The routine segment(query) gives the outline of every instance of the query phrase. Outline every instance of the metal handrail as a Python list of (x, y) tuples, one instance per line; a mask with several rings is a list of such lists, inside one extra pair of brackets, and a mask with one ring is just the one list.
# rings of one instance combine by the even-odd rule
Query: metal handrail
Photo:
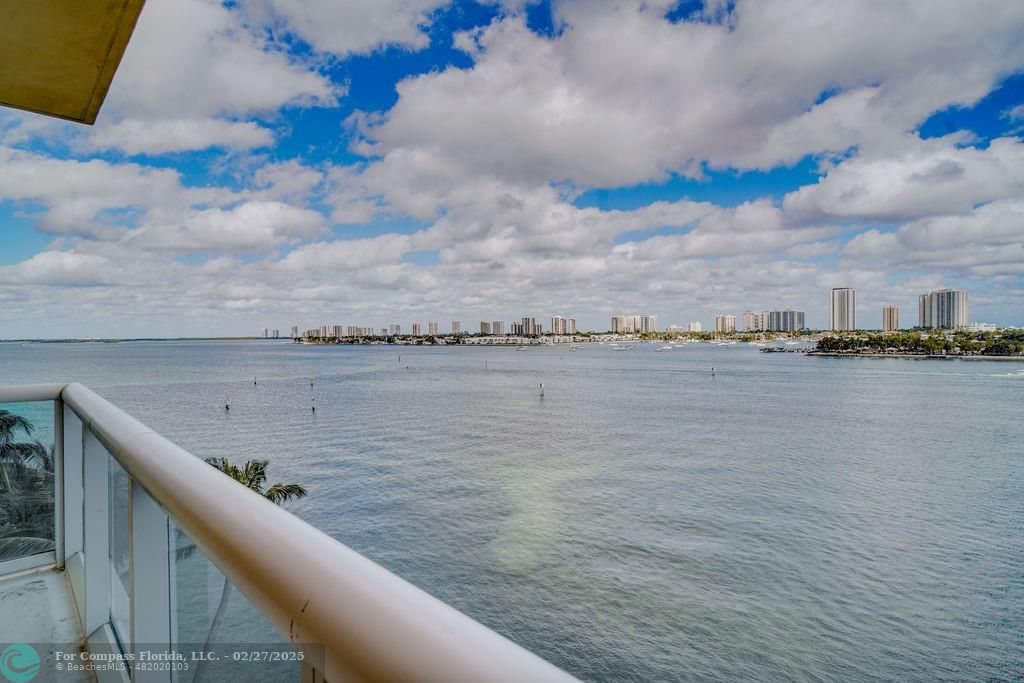
[(36, 384), (34, 385), (0, 385), (0, 403), (51, 401), (60, 399), (60, 395), (66, 384)]
[(190, 537), (208, 558), (268, 619), (293, 645), (316, 644), (305, 653), (324, 681), (372, 680), (383, 681), (569, 681), (573, 677), (407, 582), (204, 463), (82, 385), (72, 383), (55, 392), (56, 385), (0, 388), (0, 400), (52, 400), (61, 397), (124, 469)]

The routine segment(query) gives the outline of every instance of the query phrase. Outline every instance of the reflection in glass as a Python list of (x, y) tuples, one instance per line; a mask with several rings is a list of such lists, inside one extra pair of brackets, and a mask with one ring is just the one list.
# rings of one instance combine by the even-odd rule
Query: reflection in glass
[(128, 475), (114, 459), (108, 456), (109, 470), (109, 506), (110, 534), (109, 551), (111, 563), (110, 581), (111, 585), (111, 620), (123, 651), (127, 652), (130, 648), (128, 640), (130, 636), (130, 605), (129, 544), (129, 492)]
[[(252, 650), (254, 646), (270, 646), (277, 651), (291, 650), (292, 646), (278, 632), (262, 613), (239, 592), (195, 545), (190, 537), (172, 522), (171, 541), (172, 621), (174, 625), (172, 636), (174, 648), (183, 651), (220, 652)], [(226, 654), (217, 661), (205, 661), (185, 672), (177, 672), (179, 681), (187, 683), (192, 681), (241, 680), (252, 675), (252, 663), (234, 661)], [(260, 680), (298, 680), (300, 664), (296, 661), (261, 662)]]
[(53, 402), (6, 404), (0, 407), (0, 561), (8, 560), (54, 551), (54, 537), (55, 505), (54, 484)]

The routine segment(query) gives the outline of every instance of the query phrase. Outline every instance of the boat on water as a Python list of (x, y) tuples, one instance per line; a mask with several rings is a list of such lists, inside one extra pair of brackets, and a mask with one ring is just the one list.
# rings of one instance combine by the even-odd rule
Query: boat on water
[(670, 351), (674, 348), (672, 346), (664, 345), (654, 350), (660, 352), (666, 351)]
[(518, 351), (523, 351), (527, 350), (525, 346), (519, 346), (515, 349)]

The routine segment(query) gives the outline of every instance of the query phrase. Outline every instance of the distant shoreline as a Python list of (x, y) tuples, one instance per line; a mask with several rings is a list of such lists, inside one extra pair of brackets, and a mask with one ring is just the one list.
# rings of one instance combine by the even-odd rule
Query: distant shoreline
[(56, 339), (0, 339), (0, 343), (22, 343), (55, 344), (106, 343), (141, 342), (204, 341), (291, 341), (289, 338), (237, 337), (179, 337), (177, 338), (80, 338)]
[(894, 354), (853, 352), (849, 353), (818, 351), (810, 351), (804, 355), (811, 356), (866, 358), (887, 358), (921, 360), (986, 360), (1009, 361), (1024, 361), (1024, 356), (994, 355), (940, 355), (918, 354)]

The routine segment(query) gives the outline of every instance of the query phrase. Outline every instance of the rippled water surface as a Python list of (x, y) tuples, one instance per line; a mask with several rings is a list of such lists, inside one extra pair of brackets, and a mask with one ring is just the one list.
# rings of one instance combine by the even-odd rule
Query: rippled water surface
[(659, 354), (651, 344), (617, 354), (607, 347), (515, 349), (491, 348), (312, 347), (280, 342), (159, 342), (108, 344), (0, 345), (0, 382), (80, 381), (199, 456), (270, 457), (272, 478), (302, 482), (311, 493), (289, 509), (407, 579), (586, 680), (1020, 680), (1024, 666), (1024, 363), (838, 359), (757, 353), (753, 347), (690, 345)]

